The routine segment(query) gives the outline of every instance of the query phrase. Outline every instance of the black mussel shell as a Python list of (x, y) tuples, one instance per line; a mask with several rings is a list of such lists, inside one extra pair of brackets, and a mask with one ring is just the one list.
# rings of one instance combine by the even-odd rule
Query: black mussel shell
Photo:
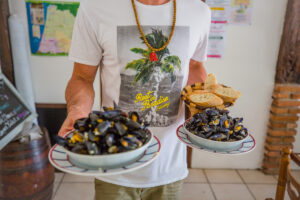
[(100, 152), (96, 144), (96, 143), (91, 142), (87, 141), (86, 144), (87, 149), (88, 153), (88, 154), (93, 155), (99, 155), (100, 153)]
[(115, 143), (116, 145), (116, 135), (114, 134), (110, 134), (112, 133), (108, 134), (105, 136), (105, 140), (108, 147), (113, 146)]
[(110, 128), (112, 124), (112, 122), (110, 121), (104, 121), (102, 122), (96, 127), (97, 129), (100, 134), (100, 135), (106, 132), (108, 128)]
[(64, 138), (60, 136), (56, 135), (58, 136), (55, 136), (55, 140), (57, 144), (64, 147), (68, 146), (68, 141)]
[(90, 121), (90, 119), (88, 118), (82, 118), (77, 120), (76, 120), (74, 124), (74, 128), (82, 132), (87, 130), (88, 128), (88, 124)]
[(244, 128), (242, 124), (243, 118), (233, 118), (228, 115), (229, 111), (225, 109), (224, 110), (220, 110), (216, 108), (206, 108), (203, 112), (195, 114), (191, 119), (186, 122), (186, 128), (191, 132), (196, 135), (200, 137), (218, 141), (231, 141), (240, 140), (241, 138), (245, 138), (248, 134), (248, 129)]
[(132, 121), (140, 123), (140, 118), (138, 113), (136, 112), (129, 112), (129, 117)]
[(128, 128), (126, 127), (128, 126), (126, 126), (120, 122), (118, 121), (119, 122), (115, 122), (114, 127), (115, 125), (115, 129), (116, 129), (118, 134), (121, 136), (123, 136), (126, 132)]

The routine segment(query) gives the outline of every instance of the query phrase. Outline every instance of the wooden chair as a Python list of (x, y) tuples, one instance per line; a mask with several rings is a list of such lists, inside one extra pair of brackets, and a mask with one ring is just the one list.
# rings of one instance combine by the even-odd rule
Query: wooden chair
[[(296, 180), (296, 179), (292, 174), (290, 170), (290, 159), (295, 162), (299, 167), (300, 165), (300, 153), (293, 153), (289, 148), (285, 148), (284, 150), (283, 148), (283, 154), (281, 158), (281, 161), (277, 187), (275, 200), (284, 200), (285, 190), (286, 189), (291, 200), (300, 200), (300, 180)], [(265, 200), (272, 200), (272, 198), (269, 198)]]

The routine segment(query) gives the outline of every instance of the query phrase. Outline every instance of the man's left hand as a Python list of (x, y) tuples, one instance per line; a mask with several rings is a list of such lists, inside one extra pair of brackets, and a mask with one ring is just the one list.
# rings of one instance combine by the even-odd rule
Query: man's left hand
[(207, 76), (207, 74), (205, 68), (203, 64), (203, 62), (199, 62), (192, 59), (191, 58), (189, 65), (189, 70), (188, 83), (186, 84), (190, 85), (197, 82), (201, 82), (201, 83), (205, 81)]

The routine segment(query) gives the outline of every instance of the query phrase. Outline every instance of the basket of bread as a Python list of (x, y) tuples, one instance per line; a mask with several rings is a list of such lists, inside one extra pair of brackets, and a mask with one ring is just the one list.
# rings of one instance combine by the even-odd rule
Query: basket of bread
[(196, 84), (186, 86), (181, 93), (181, 97), (189, 109), (192, 116), (197, 113), (201, 112), (205, 109), (214, 107), (218, 109), (224, 109), (233, 105), (237, 99), (241, 96), (240, 92), (230, 87), (226, 86), (222, 84), (218, 84), (215, 75), (211, 74), (208, 74), (207, 80), (203, 83), (194, 83)]

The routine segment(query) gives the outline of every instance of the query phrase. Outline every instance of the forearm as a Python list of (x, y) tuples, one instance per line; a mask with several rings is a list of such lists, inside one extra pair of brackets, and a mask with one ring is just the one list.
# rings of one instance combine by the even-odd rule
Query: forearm
[(207, 75), (206, 71), (202, 62), (199, 62), (191, 59), (189, 65), (189, 72), (188, 81), (188, 85), (190, 85), (197, 82), (204, 82), (206, 79)]
[(72, 130), (74, 123), (77, 119), (87, 117), (90, 112), (91, 112), (94, 101), (94, 95), (95, 97), (94, 91), (93, 84), (98, 67), (96, 66), (92, 66), (76, 63), (75, 62), (72, 76), (68, 83), (65, 94), (67, 104), (68, 114), (58, 134), (58, 135), (63, 136), (68, 132)]
[(72, 112), (72, 114), (78, 117), (85, 117), (89, 114), (92, 109), (92, 108), (94, 101), (95, 91), (94, 93), (93, 82), (94, 82), (98, 67), (96, 66), (91, 66), (78, 63), (75, 63), (71, 79), (69, 81), (66, 89), (65, 96), (67, 104), (68, 113)]
[(94, 101), (95, 91), (94, 93), (93, 83), (82, 79), (83, 78), (77, 77), (72, 77), (69, 82), (66, 89), (65, 96), (67, 104), (68, 113), (72, 112), (83, 117), (87, 116), (92, 109), (92, 108)]

